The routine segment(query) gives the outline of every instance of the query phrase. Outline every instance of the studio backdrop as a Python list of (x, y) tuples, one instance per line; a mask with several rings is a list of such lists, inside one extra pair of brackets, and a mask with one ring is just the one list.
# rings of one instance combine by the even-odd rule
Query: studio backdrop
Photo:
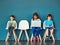
[[(24, 19), (28, 21), (30, 25), (31, 20), (34, 12), (37, 12), (39, 15), (42, 21), (42, 24), (44, 20), (46, 20), (46, 17), (48, 13), (51, 13), (53, 15), (54, 24), (55, 24), (55, 34), (54, 35), (55, 35), (55, 38), (56, 40), (60, 40), (60, 0), (0, 0), (0, 40), (5, 40), (8, 32), (8, 30), (5, 29), (6, 27), (7, 22), (9, 20), (9, 16), (12, 15), (12, 14), (15, 15), (16, 20), (19, 25), (19, 23), (21, 20), (24, 20)], [(26, 37), (23, 31), (22, 37), (21, 37), (21, 40), (26, 40)], [(31, 29), (27, 30), (30, 39), (32, 32)], [(41, 36), (43, 37), (43, 35), (45, 31), (44, 30), (41, 30)], [(19, 36), (20, 30), (16, 30), (17, 36)], [(13, 40), (15, 39), (12, 37)], [(25, 38), (24, 38), (25, 37)]]

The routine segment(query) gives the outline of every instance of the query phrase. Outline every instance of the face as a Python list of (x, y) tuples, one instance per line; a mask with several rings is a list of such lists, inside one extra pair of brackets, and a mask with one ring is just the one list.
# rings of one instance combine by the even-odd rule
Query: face
[(15, 19), (12, 17), (10, 17), (10, 20), (13, 21)]
[(34, 19), (37, 19), (37, 16), (35, 14)]
[(51, 17), (48, 17), (48, 20), (51, 20)]

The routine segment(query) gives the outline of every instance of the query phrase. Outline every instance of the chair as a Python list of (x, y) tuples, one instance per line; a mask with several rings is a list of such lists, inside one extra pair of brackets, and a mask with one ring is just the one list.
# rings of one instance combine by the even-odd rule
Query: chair
[(29, 41), (28, 32), (27, 34), (27, 29), (29, 29), (29, 24), (27, 20), (21, 20), (19, 23), (19, 28), (17, 28), (21, 30), (21, 31), (19, 35), (18, 42), (20, 39), (23, 31), (24, 31), (26, 35), (27, 39), (27, 41)]

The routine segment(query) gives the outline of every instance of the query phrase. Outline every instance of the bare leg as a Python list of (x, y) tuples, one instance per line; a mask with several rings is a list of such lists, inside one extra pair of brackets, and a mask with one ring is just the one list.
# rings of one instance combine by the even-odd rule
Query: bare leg
[(52, 30), (54, 29), (50, 30), (50, 35), (52, 38), (55, 43), (55, 40), (53, 34), (54, 30)]
[(39, 36), (41, 43), (42, 41), (42, 39), (40, 35)]
[(35, 43), (36, 42), (36, 38), (34, 36), (33, 38), (33, 42)]

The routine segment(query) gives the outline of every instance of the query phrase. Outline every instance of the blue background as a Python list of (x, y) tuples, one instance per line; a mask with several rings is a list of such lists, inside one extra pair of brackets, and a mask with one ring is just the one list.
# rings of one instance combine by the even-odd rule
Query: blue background
[[(43, 22), (46, 18), (47, 14), (50, 13), (54, 16), (54, 20), (56, 29), (54, 30), (56, 30), (55, 33), (55, 38), (56, 40), (60, 40), (60, 19), (59, 21), (60, 17), (60, 0), (0, 0), (0, 40), (5, 40), (7, 35), (7, 31), (8, 32), (5, 28), (6, 28), (6, 24), (9, 19), (9, 17), (12, 13), (13, 14), (16, 16), (17, 23), (18, 22), (23, 19), (25, 19), (29, 21), (29, 24), (32, 17), (32, 15), (34, 12), (38, 12), (38, 14), (39, 14), (42, 21)], [(21, 39), (24, 40), (26, 40), (26, 36), (24, 39), (23, 37), (25, 36), (24, 33)], [(29, 30), (28, 32), (29, 34), (29, 38), (31, 35), (31, 30)], [(18, 29), (16, 32), (18, 36), (20, 31), (19, 32)], [(41, 34), (44, 33), (43, 29), (41, 33)], [(42, 34), (42, 36), (43, 36), (43, 35)], [(13, 37), (13, 39), (14, 39), (14, 38)]]

